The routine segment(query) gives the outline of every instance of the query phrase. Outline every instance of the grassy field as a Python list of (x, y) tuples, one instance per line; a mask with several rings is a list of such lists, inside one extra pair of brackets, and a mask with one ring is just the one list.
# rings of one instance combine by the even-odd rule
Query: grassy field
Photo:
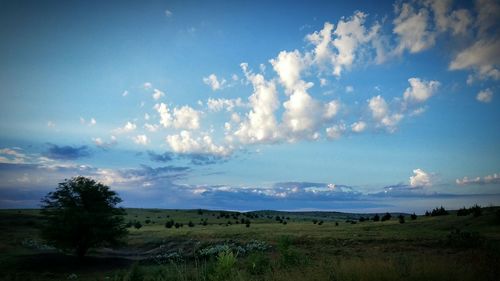
[[(373, 214), (350, 214), (330, 212), (285, 212), (265, 211), (242, 213), (222, 211), (189, 210), (127, 209), (126, 222), (130, 225), (127, 245), (117, 249), (93, 249), (82, 263), (69, 254), (63, 253), (45, 244), (39, 237), (38, 228), (42, 222), (38, 210), (0, 210), (0, 280), (222, 280), (463, 280), (498, 280), (500, 259), (500, 224), (498, 215), (500, 208), (482, 208), (482, 216), (457, 216), (455, 212), (442, 216), (418, 216), (414, 221), (405, 213), (405, 223), (400, 223), (395, 213), (391, 219), (383, 222), (370, 220), (361, 222), (360, 217), (373, 217)], [(166, 228), (164, 223), (174, 220), (174, 226)], [(142, 224), (140, 228), (133, 227), (138, 222)]]

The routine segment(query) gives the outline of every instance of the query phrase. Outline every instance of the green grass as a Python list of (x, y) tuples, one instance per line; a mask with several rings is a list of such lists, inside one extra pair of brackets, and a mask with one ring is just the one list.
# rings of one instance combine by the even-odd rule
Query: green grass
[[(205, 211), (201, 214), (196, 210), (127, 209), (126, 221), (139, 221), (144, 226), (140, 229), (130, 228), (126, 246), (116, 251), (92, 250), (86, 263), (82, 264), (72, 257), (44, 247), (44, 242), (38, 236), (37, 227), (42, 224), (38, 210), (0, 210), (0, 264), (1, 280), (64, 280), (75, 273), (79, 280), (128, 280), (134, 276), (142, 280), (239, 280), (473, 280), (495, 280), (500, 272), (497, 266), (500, 262), (500, 227), (496, 214), (498, 208), (484, 208), (482, 216), (475, 218), (471, 215), (458, 217), (454, 212), (447, 216), (431, 217), (419, 216), (415, 221), (406, 216), (406, 223), (400, 224), (394, 214), (393, 220), (382, 222), (365, 221), (352, 224), (344, 221), (357, 219), (362, 215), (338, 213), (304, 212), (299, 213), (266, 211), (256, 212), (260, 218), (251, 218), (251, 226), (247, 227), (232, 218), (218, 218), (220, 211)], [(255, 239), (267, 242), (272, 248), (266, 251), (238, 254), (234, 251), (223, 257), (203, 258), (196, 255), (199, 249), (218, 244), (230, 244), (241, 245)], [(145, 257), (161, 251), (182, 253), (185, 258), (160, 265)], [(478, 243), (469, 242), (467, 237), (452, 241), (447, 237), (458, 228), (462, 232), (478, 234)], [(165, 222), (171, 219), (185, 225), (179, 228), (165, 228)], [(288, 217), (287, 224), (278, 223), (275, 219), (276, 215)], [(323, 225), (313, 224), (313, 219), (324, 220)], [(187, 227), (189, 221), (195, 223), (194, 227)], [(287, 240), (287, 246), (283, 248), (283, 239)], [(199, 224), (206, 220), (207, 226)], [(240, 214), (238, 220), (246, 217)]]

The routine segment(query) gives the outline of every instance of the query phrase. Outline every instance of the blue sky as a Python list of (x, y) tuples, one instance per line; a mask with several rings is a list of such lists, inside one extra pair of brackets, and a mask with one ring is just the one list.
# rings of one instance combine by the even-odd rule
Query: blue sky
[(499, 2), (491, 0), (469, 1), (361, 1), (353, 3), (338, 1), (0, 1), (0, 208), (37, 207), (41, 196), (54, 189), (61, 180), (78, 175), (93, 177), (117, 190), (124, 200), (124, 206), (170, 208), (254, 209), (369, 211), (422, 211), (441, 205), (452, 208), (478, 203), (484, 205), (500, 205), (500, 122), (499, 99), (500, 61)]

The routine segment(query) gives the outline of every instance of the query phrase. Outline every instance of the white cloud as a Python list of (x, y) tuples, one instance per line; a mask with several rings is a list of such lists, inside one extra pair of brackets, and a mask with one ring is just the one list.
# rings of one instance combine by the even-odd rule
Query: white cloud
[(159, 126), (155, 124), (153, 124), (145, 123), (144, 126), (144, 128), (150, 132), (156, 132), (158, 130)]
[(215, 99), (209, 98), (207, 101), (207, 106), (210, 111), (214, 112), (218, 112), (224, 109), (226, 109), (226, 111), (231, 112), (233, 111), (235, 107), (241, 107), (245, 106), (245, 105), (241, 99), (242, 98), (230, 99), (225, 99), (221, 98), (219, 99)]
[(470, 77), (468, 83), (472, 82), (476, 79), (489, 79), (500, 80), (500, 71), (498, 67), (500, 64), (500, 39), (481, 39), (473, 44), (473, 45), (458, 53), (449, 65), (449, 70), (461, 70), (470, 69), (474, 71), (474, 75)]
[(337, 139), (341, 137), (346, 130), (346, 128), (345, 124), (341, 123), (332, 126), (325, 129), (327, 137), (330, 139)]
[(332, 55), (332, 52), (329, 45), (331, 44), (332, 37), (332, 33), (334, 25), (326, 21), (322, 30), (318, 32), (316, 30), (314, 33), (306, 35), (306, 39), (315, 46), (314, 53), (314, 59), (315, 63), (320, 65), (324, 64), (329, 61)]
[(306, 64), (305, 60), (297, 49), (292, 52), (281, 51), (276, 59), (271, 59), (270, 62), (280, 79), (280, 81), (285, 88), (287, 93), (291, 93), (295, 89), (297, 85), (295, 85), (301, 81), (300, 76), (301, 71), (305, 68)]
[(353, 122), (355, 123), (351, 124), (351, 130), (354, 132), (358, 133), (362, 132), (366, 129), (367, 125), (366, 123), (362, 121), (357, 121), (359, 122)]
[(382, 96), (378, 95), (368, 100), (368, 104), (370, 111), (371, 109), (372, 117), (377, 121), (377, 125), (384, 127), (387, 131), (393, 133), (396, 129), (398, 124), (405, 116), (401, 113), (391, 113), (389, 110), (389, 106), (385, 100)]
[(416, 169), (414, 170), (413, 171), (414, 175), (409, 178), (409, 182), (411, 187), (422, 187), (431, 186), (432, 184), (432, 179), (430, 174), (426, 172), (421, 169)]
[(493, 97), (493, 93), (490, 88), (483, 90), (478, 93), (476, 97), (476, 98), (479, 102), (488, 103), (492, 101)]
[(499, 174), (495, 173), (496, 174), (486, 176), (482, 178), (481, 177), (477, 177), (472, 179), (467, 178), (469, 177), (465, 177), (462, 179), (456, 179), (456, 184), (461, 185), (476, 185), (495, 184), (500, 184), (500, 178)]
[(149, 144), (149, 140), (147, 136), (143, 134), (142, 135), (138, 135), (132, 138), (133, 140), (136, 144), (145, 145)]
[(179, 108), (175, 107), (172, 114), (166, 104), (161, 103), (159, 104), (155, 104), (154, 108), (156, 109), (160, 116), (160, 124), (167, 128), (172, 126), (179, 129), (198, 129), (200, 126), (200, 118), (201, 112), (197, 111), (192, 108), (188, 106), (183, 106)]
[(337, 115), (338, 111), (339, 112), (341, 105), (340, 101), (336, 100), (332, 101), (331, 101), (324, 105), (324, 113), (323, 115), (326, 120), (330, 119)]
[(165, 95), (165, 93), (158, 89), (154, 89), (153, 92), (152, 96), (154, 100), (158, 100), (159, 99)]
[(127, 96), (129, 93), (126, 89), (122, 94), (123, 97)]
[(354, 87), (349, 85), (350, 86), (346, 86), (345, 89), (346, 93), (352, 93), (354, 91)]
[(143, 88), (147, 90), (151, 89), (152, 87), (152, 83), (148, 82), (146, 82), (143, 84)]
[(230, 147), (219, 145), (214, 144), (212, 139), (209, 135), (205, 135), (198, 137), (192, 137), (191, 132), (183, 130), (178, 134), (166, 136), (166, 141), (173, 151), (177, 153), (199, 153), (216, 155), (225, 156), (230, 154), (232, 150)]
[(336, 103), (329, 104), (326, 108), (331, 111), (325, 113), (321, 103), (311, 97), (306, 91), (313, 85), (303, 82), (298, 85), (296, 85), (293, 94), (290, 95), (289, 100), (283, 103), (285, 110), (283, 114), (283, 125), (292, 142), (296, 138), (306, 137), (310, 137), (316, 129), (324, 114), (328, 114), (332, 118), (332, 114), (336, 114)]
[(226, 84), (226, 80), (224, 79), (219, 80), (215, 74), (210, 74), (208, 77), (204, 77), (203, 80), (204, 83), (209, 86), (214, 91), (220, 90), (223, 89)]
[(145, 113), (144, 118), (146, 121), (150, 119), (150, 115), (147, 113)]
[(395, 6), (396, 10), (397, 18), (393, 20), (394, 25), (393, 32), (398, 36), (399, 42), (395, 52), (400, 54), (407, 50), (411, 53), (417, 53), (427, 49), (435, 44), (436, 33), (431, 30), (428, 24), (429, 14), (428, 9), (422, 8), (417, 11), (408, 3), (403, 3), (400, 5)]
[(180, 108), (174, 108), (174, 120), (173, 124), (175, 128), (196, 129), (200, 128), (200, 112), (195, 110), (192, 108), (188, 106), (183, 106)]
[(440, 84), (438, 81), (428, 81), (422, 80), (418, 78), (411, 78), (407, 80), (411, 85), (405, 91), (403, 95), (405, 101), (410, 102), (420, 103), (424, 102), (428, 99), (435, 94)]
[(167, 9), (164, 11), (165, 16), (168, 17), (169, 17), (173, 16), (173, 12)]
[(93, 138), (92, 139), (92, 140), (96, 146), (103, 148), (108, 148), (113, 146), (117, 144), (117, 142), (116, 137), (112, 135), (109, 141), (106, 141), (99, 137)]
[(279, 137), (278, 128), (278, 124), (276, 119), (274, 113), (279, 107), (278, 95), (274, 81), (266, 81), (264, 77), (260, 74), (255, 74), (249, 71), (246, 63), (240, 64), (247, 79), (253, 86), (253, 94), (248, 98), (251, 108), (242, 122), (234, 134), (241, 142), (245, 143), (268, 142), (275, 142)]
[(128, 133), (134, 131), (136, 128), (137, 127), (136, 124), (129, 121), (122, 127), (118, 128), (114, 130), (113, 131), (118, 134), (124, 133)]
[(47, 127), (51, 128), (55, 128), (56, 124), (52, 121), (48, 121), (47, 123)]
[(96, 120), (93, 118), (91, 118), (89, 122), (89, 126), (93, 126), (96, 125)]

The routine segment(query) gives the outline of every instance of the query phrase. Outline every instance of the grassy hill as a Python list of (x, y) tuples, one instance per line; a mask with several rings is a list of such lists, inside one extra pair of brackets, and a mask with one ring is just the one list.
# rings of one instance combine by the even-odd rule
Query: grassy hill
[[(52, 248), (39, 238), (38, 227), (43, 223), (38, 210), (0, 210), (0, 270), (3, 274), (0, 280), (63, 280), (70, 278), (81, 280), (320, 280), (496, 280), (500, 258), (500, 207), (482, 208), (481, 216), (457, 216), (456, 210), (444, 216), (419, 216), (413, 221), (408, 214), (392, 214), (391, 220), (374, 222), (374, 214), (354, 214), (334, 212), (283, 212), (267, 210), (243, 213), (227, 211), (193, 210), (126, 209), (127, 215), (125, 221), (130, 225), (126, 246), (116, 249), (94, 249), (82, 265), (72, 256)], [(170, 220), (175, 224), (170, 228), (164, 227)], [(403, 215), (405, 222), (400, 224), (398, 215)]]

